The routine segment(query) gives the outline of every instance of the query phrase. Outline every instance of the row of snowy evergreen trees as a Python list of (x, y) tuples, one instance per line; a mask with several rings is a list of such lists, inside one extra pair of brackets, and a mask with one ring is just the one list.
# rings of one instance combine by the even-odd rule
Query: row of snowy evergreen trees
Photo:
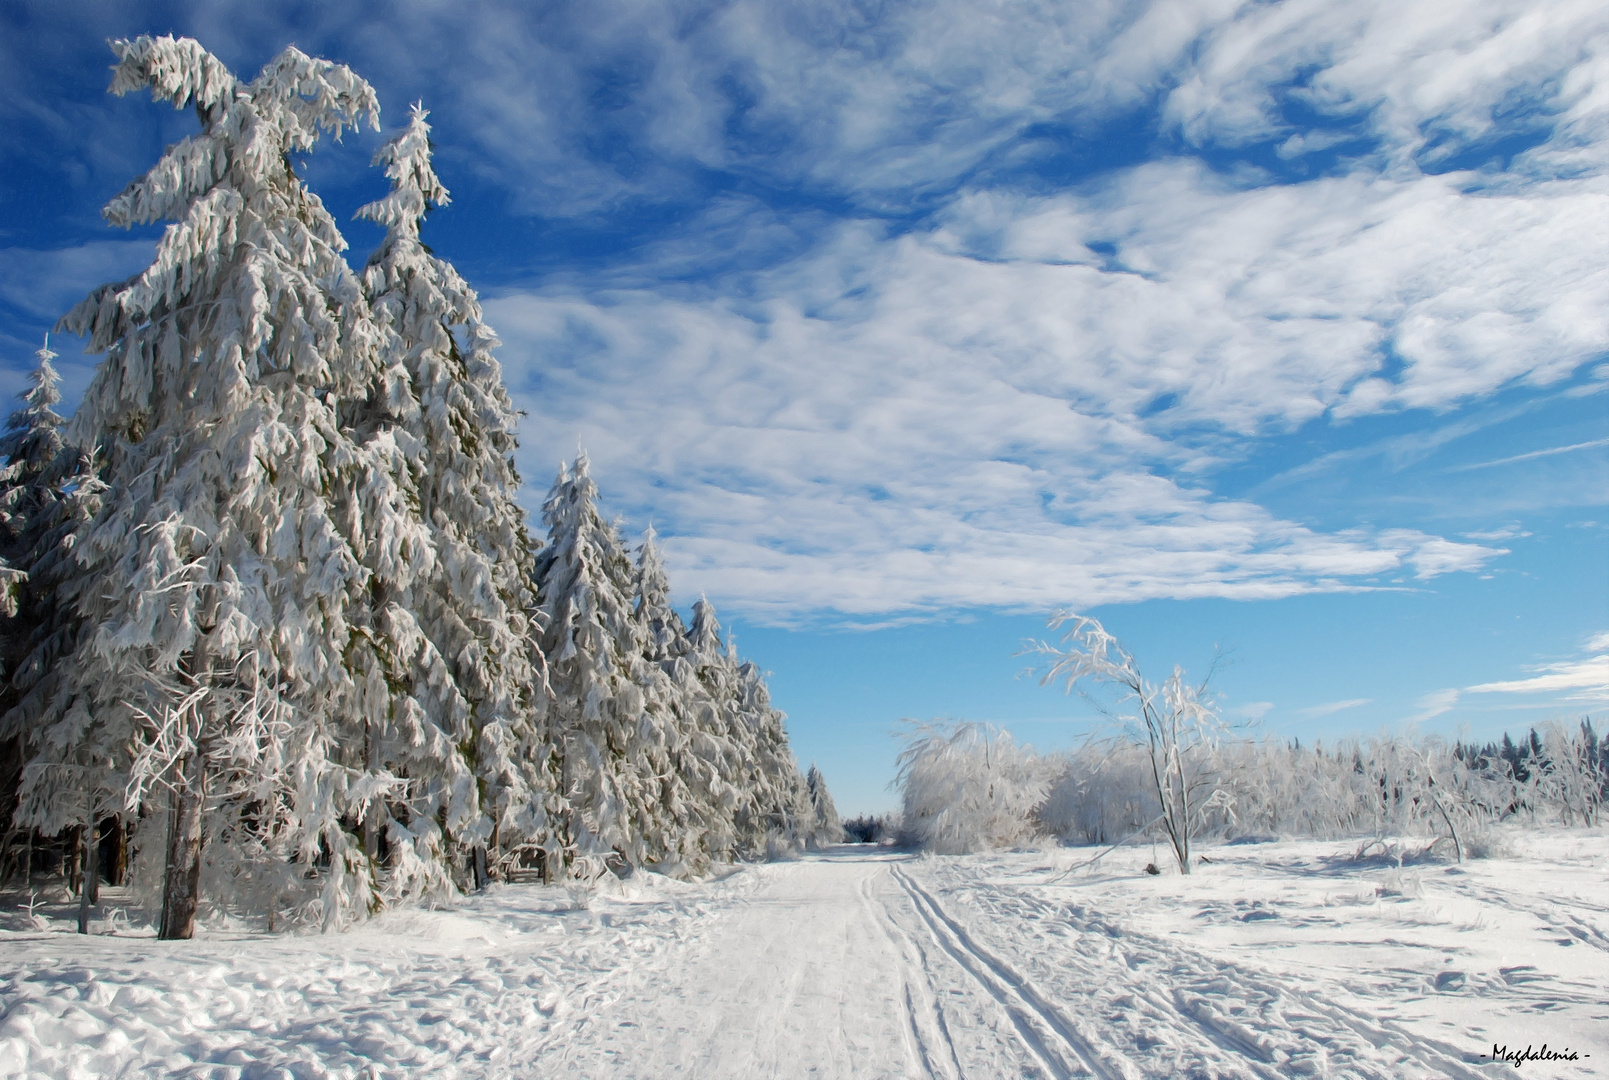
[(434, 172), (423, 110), (376, 155), (393, 188), (358, 213), (387, 230), (361, 275), (348, 268), (336, 223), (294, 170), (291, 157), (379, 115), (374, 90), (348, 68), (287, 49), (246, 83), (190, 39), (143, 38), (115, 42), (114, 94), (142, 90), (196, 114), (201, 125), (103, 210), (118, 227), (168, 222), (149, 269), (97, 290), (61, 320), (104, 358), (72, 419), (63, 421), (48, 351), (5, 437), (0, 527), (11, 616), (5, 628), (8, 707), (0, 733), (17, 756), (14, 826), (47, 836), (115, 820), (135, 834), (134, 881), (161, 895), (162, 936), (189, 937), (199, 902), (336, 923), (408, 896), (439, 896), (520, 865), (551, 877), (598, 873), (607, 862), (696, 874), (717, 860), (758, 857), (838, 838), (837, 819), (819, 773), (801, 777), (759, 669), (739, 660), (704, 601), (687, 627), (673, 609), (652, 533), (631, 560), (616, 526), (602, 519), (585, 455), (561, 471), (543, 508), (547, 543), (527, 535), (513, 462), (515, 416), (474, 290), (419, 240), (422, 218), (449, 198)]

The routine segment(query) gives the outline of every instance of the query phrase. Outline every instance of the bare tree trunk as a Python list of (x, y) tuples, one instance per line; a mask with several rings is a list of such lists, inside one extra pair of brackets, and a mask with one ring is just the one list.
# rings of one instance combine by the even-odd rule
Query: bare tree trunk
[(111, 864), (106, 871), (108, 882), (115, 886), (123, 886), (126, 881), (127, 868), (129, 828), (121, 816), (115, 818), (112, 826), (114, 839)]
[(59, 855), (61, 871), (66, 880), (70, 893), (81, 893), (83, 888), (81, 851), (82, 837), (82, 827), (75, 827), (62, 839), (60, 848), (55, 854)]
[(88, 934), (90, 907), (98, 901), (99, 847), (96, 825), (92, 813), (90, 822), (81, 830), (81, 838), (83, 869), (83, 883), (80, 893), (78, 928), (80, 934)]
[(202, 840), (202, 815), (206, 783), (204, 755), (199, 747), (179, 763), (174, 793), (163, 889), (163, 902), (159, 938), (163, 940), (187, 940), (193, 937), (196, 911), (198, 906)]

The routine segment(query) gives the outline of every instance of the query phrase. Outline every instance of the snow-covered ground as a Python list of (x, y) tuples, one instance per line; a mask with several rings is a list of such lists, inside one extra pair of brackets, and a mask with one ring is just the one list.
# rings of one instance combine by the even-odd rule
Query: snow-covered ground
[(1145, 875), (1150, 849), (1116, 851), (1095, 868), (1067, 871), (1094, 852), (1072, 849), (927, 859), (869, 847), (847, 847), (796, 862), (747, 867), (706, 883), (684, 884), (648, 875), (615, 884), (578, 911), (561, 888), (498, 886), (450, 911), (395, 911), (348, 935), (267, 934), (212, 926), (191, 943), (163, 942), (109, 919), (90, 938), (71, 934), (65, 908), (7, 911), (0, 939), (0, 1076), (178, 1076), (971, 1077), (1463, 1077), (1506, 1075), (1512, 1065), (1489, 1060), (1494, 1046), (1574, 1051), (1578, 1061), (1525, 1062), (1520, 1076), (1577, 1077), (1609, 1071), (1609, 832), (1515, 831), (1507, 836), (1512, 854), (1457, 866), (1352, 860), (1355, 844), (1288, 842), (1210, 847), (1196, 875)]

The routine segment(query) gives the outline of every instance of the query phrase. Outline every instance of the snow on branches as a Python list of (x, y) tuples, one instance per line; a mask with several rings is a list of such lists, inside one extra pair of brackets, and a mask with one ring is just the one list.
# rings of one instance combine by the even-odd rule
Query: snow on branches
[(600, 515), (585, 456), (563, 472), (544, 510), (548, 546), (529, 536), (513, 461), (516, 417), (474, 289), (420, 241), (422, 219), (450, 198), (433, 168), (427, 114), (420, 105), (375, 156), (392, 189), (358, 212), (387, 231), (360, 275), (349, 269), (337, 226), (290, 159), (379, 115), (375, 91), (350, 69), (288, 48), (245, 82), (191, 39), (144, 37), (116, 42), (112, 93), (148, 89), (156, 100), (194, 110), (200, 125), (103, 209), (113, 226), (168, 222), (147, 270), (96, 290), (60, 321), (104, 357), (73, 418), (63, 422), (48, 352), (0, 444), (0, 583), (20, 589), (21, 611), (6, 624), (4, 729), (25, 754), (15, 824), (49, 835), (115, 815), (134, 836), (135, 884), (160, 901), (162, 937), (189, 937), (202, 905), (334, 927), (407, 897), (441, 898), (533, 861), (549, 879), (611, 862), (698, 874), (720, 859), (804, 844), (820, 823), (758, 671), (723, 646), (711, 612), (689, 632), (676, 614), (651, 535), (636, 566)]
[(1205, 814), (1225, 798), (1212, 765), (1221, 731), (1216, 711), (1206, 697), (1206, 682), (1194, 685), (1187, 682), (1178, 666), (1160, 686), (1143, 678), (1134, 659), (1097, 620), (1063, 611), (1050, 619), (1051, 628), (1072, 624), (1063, 639), (1064, 649), (1040, 642), (1034, 650), (1052, 658), (1040, 682), (1047, 685), (1064, 680), (1069, 693), (1081, 679), (1114, 685), (1119, 693), (1118, 708), (1132, 710), (1115, 715), (1129, 738), (1146, 751), (1151, 784), (1160, 809), (1159, 820), (1169, 840), (1181, 874), (1191, 870), (1191, 842)]
[(1029, 840), (1038, 832), (1032, 814), (1045, 798), (1052, 765), (1027, 746), (1018, 747), (1008, 733), (990, 724), (969, 722), (924, 723), (906, 722), (896, 781), (902, 796), (901, 822), (907, 841), (937, 854), (959, 854), (1012, 846)]

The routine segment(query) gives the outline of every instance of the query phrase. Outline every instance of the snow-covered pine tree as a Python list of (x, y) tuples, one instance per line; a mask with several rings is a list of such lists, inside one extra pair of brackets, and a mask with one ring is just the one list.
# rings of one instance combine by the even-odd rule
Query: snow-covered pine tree
[(733, 819), (733, 849), (744, 858), (774, 857), (795, 852), (803, 845), (814, 814), (804, 776), (798, 768), (787, 739), (783, 714), (772, 707), (762, 671), (754, 664), (738, 660), (734, 642), (723, 643), (714, 606), (702, 598), (695, 603), (688, 658), (711, 704), (702, 728), (719, 748), (723, 781), (733, 789), (727, 796)]
[(638, 550), (636, 614), (643, 626), (645, 655), (651, 662), (663, 664), (685, 656), (689, 649), (688, 631), (679, 613), (671, 606), (668, 576), (657, 543), (657, 534), (650, 524)]
[(57, 461), (65, 446), (60, 430), (64, 420), (53, 407), (60, 402), (59, 378), (51, 362), (57, 355), (48, 348), (48, 336), (37, 354), (38, 363), (30, 378), (30, 388), (20, 396), (24, 406), (12, 414), (0, 439), (0, 453), (6, 461), (0, 469), (0, 614), (13, 618), (5, 627), (0, 655), (0, 673), (10, 676), (28, 645), (28, 618), (16, 619), (23, 598), (18, 594), (27, 576), (26, 568), (44, 522), (54, 514), (61, 484), (56, 483)]
[[(340, 706), (354, 691), (345, 658), (353, 632), (347, 616), (366, 581), (332, 503), (361, 458), (341, 423), (340, 405), (365, 391), (374, 354), (373, 330), (359, 284), (339, 254), (345, 245), (334, 223), (292, 168), (290, 156), (379, 113), (373, 89), (347, 68), (287, 48), (247, 84), (191, 39), (142, 37), (114, 42), (113, 94), (149, 88), (156, 99), (195, 109), (202, 131), (178, 143), (103, 210), (113, 226), (169, 221), (152, 266), (131, 279), (99, 288), (61, 322), (105, 356), (71, 425), (80, 442), (97, 442), (107, 490), (103, 506), (78, 542), (81, 569), (70, 598), (88, 627), (62, 685), (37, 722), (47, 725), (25, 779), (21, 814), (48, 832), (64, 823), (63, 780), (75, 774), (120, 787), (125, 806), (157, 809), (156, 791), (172, 790), (162, 890), (161, 937), (190, 937), (199, 896), (204, 835), (238, 855), (295, 856), (301, 869), (281, 876), (280, 886), (300, 887), (304, 870), (323, 864), (325, 918), (370, 900), (367, 859), (347, 825), (368, 801), (357, 733)], [(282, 858), (259, 858), (252, 869), (286, 868)]]
[(711, 862), (730, 858), (735, 844), (734, 817), (739, 798), (731, 776), (731, 748), (726, 744), (724, 722), (687, 659), (691, 646), (685, 625), (670, 604), (668, 578), (650, 527), (639, 550), (636, 614), (643, 629), (646, 666), (645, 696), (655, 738), (649, 745), (650, 764), (656, 779), (655, 836), (649, 841), (658, 861), (683, 867), (693, 873), (703, 872)]
[(712, 799), (720, 809), (722, 833), (712, 838), (712, 844), (722, 857), (756, 858), (765, 856), (767, 827), (762, 821), (759, 809), (768, 782), (760, 767), (757, 724), (743, 712), (743, 686), (735, 653), (722, 641), (720, 624), (713, 605), (703, 596), (693, 605), (693, 620), (687, 636), (686, 660), (699, 692), (696, 725), (700, 755), (709, 762), (716, 775), (711, 784)]
[[(12, 677), (19, 671), (41, 628), (55, 622), (56, 607), (50, 594), (51, 574), (57, 570), (75, 507), (94, 492), (81, 490), (89, 478), (87, 457), (76, 448), (68, 446), (61, 432), (65, 421), (55, 408), (60, 402), (59, 377), (52, 363), (57, 355), (49, 349), (48, 340), (36, 354), (38, 363), (21, 398), (22, 407), (12, 413), (0, 438), (0, 562), (10, 569), (6, 582), (8, 597), (22, 608), (5, 627), (5, 646), (0, 657), (5, 676)], [(24, 578), (33, 579), (28, 586), (17, 589)]]
[[(516, 497), (520, 482), (512, 462), (516, 416), (492, 351), (498, 343), (469, 284), (421, 243), (420, 228), (427, 211), (450, 201), (433, 168), (427, 113), (416, 103), (405, 126), (374, 158), (392, 182), (391, 193), (357, 212), (388, 230), (362, 277), (380, 337), (380, 366), (369, 396), (352, 420), (370, 466), (360, 500), (369, 523), (357, 552), (369, 571), (371, 617), (360, 627), (358, 654), (363, 671), (368, 762), (377, 775), (394, 772), (409, 779), (406, 797), (379, 798), (367, 819), (370, 851), (383, 821), (391, 854), (393, 891), (405, 891), (434, 866), (441, 846), (438, 814), (459, 849), (491, 839), (512, 859), (532, 848), (559, 857), (553, 821), (564, 813), (547, 737), (535, 725), (533, 693), (543, 677), (529, 632), (531, 544)], [(475, 780), (483, 785), (486, 815), (476, 803)]]
[(41, 685), (61, 653), (69, 649), (79, 626), (68, 606), (57, 602), (56, 587), (72, 569), (70, 557), (75, 531), (97, 508), (101, 487), (89, 468), (88, 456), (66, 444), (62, 431), (64, 420), (54, 408), (60, 402), (59, 383), (47, 337), (19, 409), (12, 414), (0, 439), (0, 584), (9, 615), (0, 626), (0, 661), (3, 665), (4, 690), (0, 692), (0, 707), (6, 714), (0, 721), (0, 761), (7, 775), (0, 777), (0, 809), (7, 829), (20, 785), (22, 761), (36, 750), (26, 742), (38, 701), (49, 694), (49, 685)]
[(814, 813), (812, 826), (806, 839), (809, 847), (816, 848), (843, 842), (844, 830), (824, 778), (818, 767), (813, 762), (805, 777)]
[(785, 715), (771, 705), (768, 688), (761, 671), (753, 662), (742, 662), (737, 668), (739, 689), (738, 710), (742, 723), (752, 729), (757, 778), (755, 785), (755, 830), (764, 829), (764, 853), (769, 857), (795, 853), (807, 843), (816, 816), (808, 786), (792, 752), (785, 728)]
[(603, 858), (613, 851), (636, 867), (650, 861), (638, 812), (654, 797), (643, 760), (645, 707), (642, 628), (632, 608), (635, 571), (614, 526), (604, 521), (597, 510), (597, 489), (584, 452), (559, 472), (542, 511), (549, 531), (547, 546), (537, 554), (535, 573), (540, 624), (539, 643), (548, 665), (548, 692), (543, 695), (544, 714), (559, 757), (563, 787), (571, 808), (564, 848), (565, 861)]

